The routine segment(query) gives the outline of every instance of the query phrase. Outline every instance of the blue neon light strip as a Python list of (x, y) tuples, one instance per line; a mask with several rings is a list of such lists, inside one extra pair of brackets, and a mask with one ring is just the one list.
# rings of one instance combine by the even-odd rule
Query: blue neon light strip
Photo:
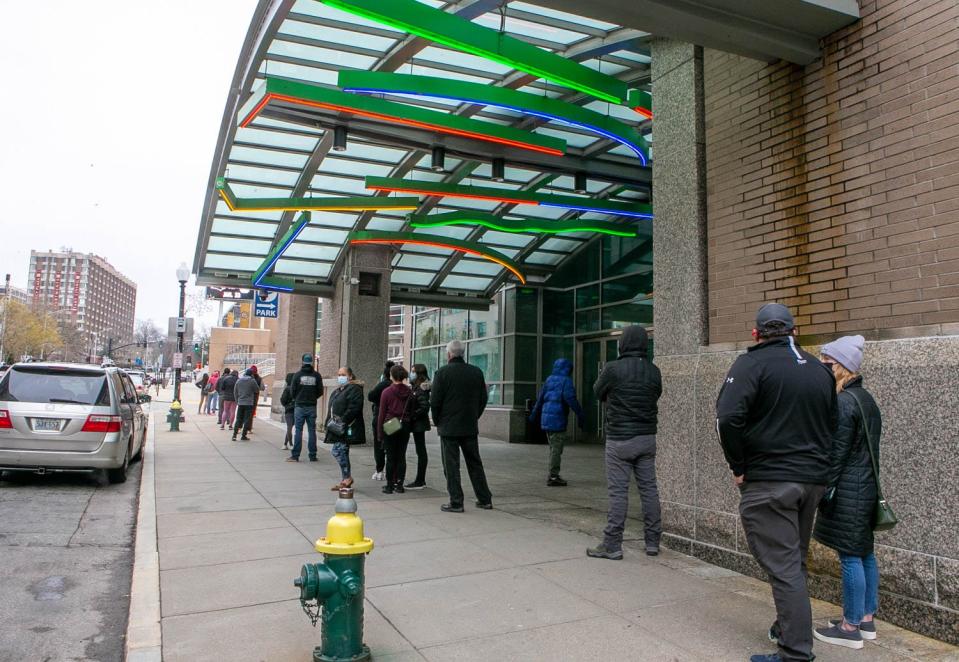
[(288, 280), (265, 276), (282, 256), (285, 251), (297, 238), (310, 222), (311, 218), (310, 212), (303, 212), (295, 224), (290, 227), (278, 246), (269, 254), (264, 262), (254, 274), (253, 283), (255, 287), (271, 291), (292, 292), (294, 287), (281, 284)]
[(539, 202), (539, 206), (552, 207), (584, 212), (592, 212), (632, 217), (650, 219), (654, 218), (653, 214), (648, 213), (619, 210), (612, 211), (608, 209), (596, 208), (585, 206), (578, 206), (563, 204), (559, 204), (544, 202)]
[(425, 95), (405, 90), (396, 90), (351, 87), (342, 89), (345, 92), (371, 94), (394, 94), (421, 97), (443, 99), (499, 108), (527, 115), (539, 117), (551, 121), (555, 121), (591, 131), (625, 146), (635, 153), (644, 166), (649, 164), (643, 148), (618, 135), (614, 134), (594, 125), (574, 121), (564, 117), (530, 110), (525, 108), (492, 102), (488, 100), (431, 94)]

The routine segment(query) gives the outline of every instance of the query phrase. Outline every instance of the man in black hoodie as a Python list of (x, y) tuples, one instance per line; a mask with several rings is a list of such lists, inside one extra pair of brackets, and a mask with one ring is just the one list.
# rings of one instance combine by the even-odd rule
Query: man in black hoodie
[(593, 387), (596, 397), (605, 403), (606, 468), (609, 500), (607, 524), (603, 543), (586, 551), (589, 557), (622, 560), (622, 540), (628, 505), (628, 494), (631, 474), (635, 476), (644, 511), (645, 546), (647, 555), (658, 555), (661, 535), (661, 510), (655, 471), (656, 437), (658, 417), (658, 400), (662, 391), (660, 370), (647, 358), (648, 336), (645, 328), (636, 325), (625, 328), (619, 342), (619, 358), (605, 366)]
[(293, 447), (288, 462), (298, 462), (302, 448), (303, 426), (307, 425), (308, 437), (308, 454), (310, 462), (317, 461), (317, 434), (316, 430), (317, 410), (317, 402), (323, 393), (322, 376), (313, 367), (314, 357), (312, 353), (305, 353), (302, 357), (302, 367), (293, 377), (290, 389), (294, 406), (294, 422), (295, 430)]
[(779, 655), (752, 655), (752, 662), (812, 660), (813, 631), (806, 577), (806, 558), (816, 509), (827, 484), (833, 433), (837, 425), (837, 397), (833, 373), (810, 354), (800, 349), (794, 338), (794, 320), (787, 307), (772, 302), (759, 309), (752, 337), (759, 342), (738, 358), (729, 371), (718, 398), (716, 425), (723, 451), (741, 495), (740, 512), (749, 548), (769, 577), (778, 616), (768, 635), (779, 643)]

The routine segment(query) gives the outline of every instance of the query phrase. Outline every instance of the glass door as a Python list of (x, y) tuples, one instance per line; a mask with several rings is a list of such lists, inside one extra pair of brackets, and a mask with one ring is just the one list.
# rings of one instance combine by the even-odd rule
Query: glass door
[(593, 392), (593, 386), (604, 364), (603, 345), (600, 339), (580, 342), (579, 379), (578, 394), (585, 413), (585, 426), (582, 432), (584, 443), (603, 443), (602, 430), (602, 413), (601, 404)]

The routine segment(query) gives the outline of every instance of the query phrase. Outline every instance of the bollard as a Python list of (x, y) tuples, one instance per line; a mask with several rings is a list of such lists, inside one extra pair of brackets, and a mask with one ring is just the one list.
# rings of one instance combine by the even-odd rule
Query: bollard
[(170, 425), (170, 431), (179, 431), (179, 423), (185, 420), (182, 416), (182, 407), (179, 401), (174, 400), (171, 404), (167, 417), (167, 421)]
[(343, 488), (339, 492), (334, 515), (328, 522), (326, 536), (315, 541), (315, 549), (324, 555), (324, 563), (302, 565), (300, 576), (294, 579), (294, 586), (300, 588), (300, 604), (314, 626), (321, 619), (321, 646), (314, 648), (313, 662), (363, 662), (371, 659), (369, 649), (363, 642), (363, 605), (365, 578), (364, 569), (365, 557), (373, 549), (373, 540), (364, 537), (362, 520), (356, 515), (357, 509), (352, 488)]

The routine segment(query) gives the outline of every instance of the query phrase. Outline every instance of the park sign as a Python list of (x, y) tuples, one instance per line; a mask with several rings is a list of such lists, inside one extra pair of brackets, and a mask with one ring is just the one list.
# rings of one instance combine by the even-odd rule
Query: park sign
[(274, 291), (258, 290), (255, 299), (254, 316), (262, 318), (278, 318), (279, 297), (279, 293)]

